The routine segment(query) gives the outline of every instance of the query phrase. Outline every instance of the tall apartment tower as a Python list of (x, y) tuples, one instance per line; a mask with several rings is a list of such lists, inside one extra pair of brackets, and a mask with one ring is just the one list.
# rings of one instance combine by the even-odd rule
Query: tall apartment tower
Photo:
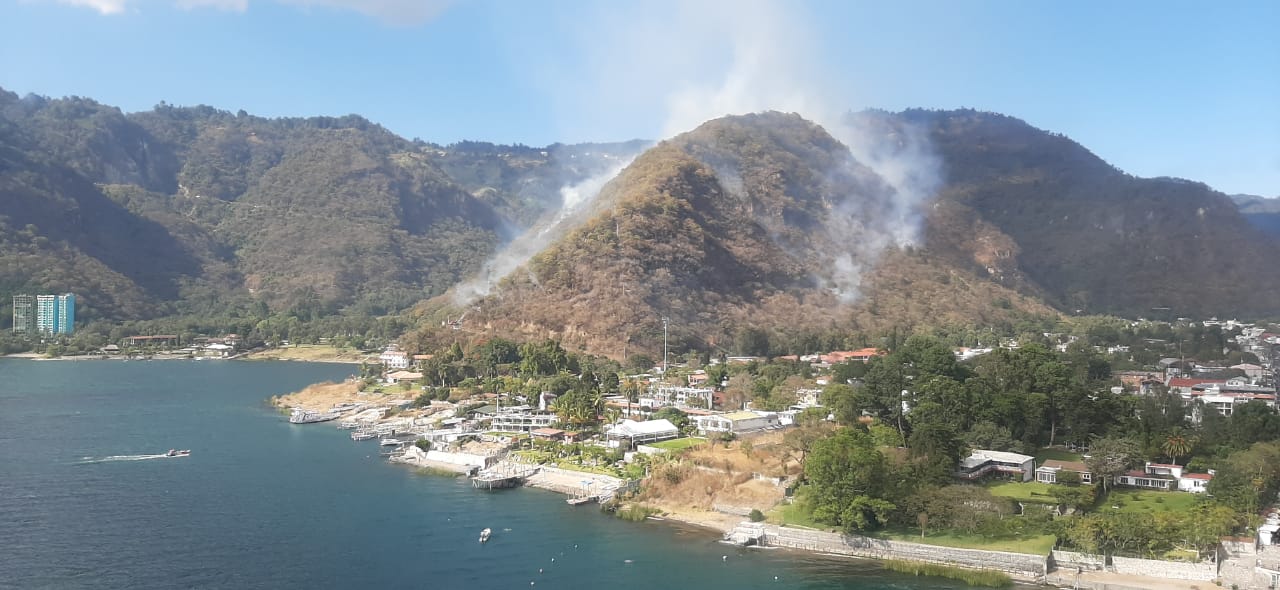
[(43, 334), (71, 334), (74, 330), (75, 298), (73, 294), (68, 293), (61, 295), (42, 295), (36, 296), (36, 329)]
[(36, 333), (36, 319), (35, 298), (31, 295), (13, 295), (13, 332), (16, 334), (25, 334), (29, 335)]

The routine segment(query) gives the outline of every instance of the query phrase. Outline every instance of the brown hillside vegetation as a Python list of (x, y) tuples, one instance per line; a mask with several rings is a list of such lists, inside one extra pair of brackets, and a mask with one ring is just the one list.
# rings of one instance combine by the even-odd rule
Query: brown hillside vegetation
[[(866, 210), (856, 213), (874, 221), (890, 195), (874, 175), (854, 163), (842, 166), (841, 146), (822, 129), (794, 115), (767, 114), (718, 120), (645, 152), (602, 191), (593, 217), (547, 248), (479, 304), (467, 329), (482, 333), (561, 339), (566, 346), (619, 357), (638, 350), (654, 350), (661, 342), (661, 317), (670, 317), (677, 342), (727, 348), (735, 330), (751, 325), (785, 336), (853, 329), (875, 330), (979, 321), (1009, 322), (1020, 316), (1054, 313), (1050, 308), (975, 273), (975, 261), (961, 268), (924, 250), (889, 251), (863, 280), (861, 297), (853, 306), (842, 302), (828, 281), (834, 252), (868, 253), (848, 246), (862, 238), (858, 233), (834, 235), (822, 224), (833, 208), (866, 204)], [(439, 321), (426, 321), (420, 338), (427, 342)], [(421, 307), (424, 318), (439, 313), (440, 303)], [(999, 244), (975, 250), (975, 257), (988, 255)]]
[(655, 466), (640, 495), (638, 501), (656, 505), (672, 511), (694, 510), (709, 511), (717, 504), (739, 508), (755, 508), (765, 511), (782, 501), (785, 489), (767, 478), (797, 475), (801, 467), (781, 446), (781, 433), (769, 433), (748, 438), (749, 444), (744, 445), (742, 441), (721, 445), (705, 444), (687, 451), (676, 460), (667, 461)]

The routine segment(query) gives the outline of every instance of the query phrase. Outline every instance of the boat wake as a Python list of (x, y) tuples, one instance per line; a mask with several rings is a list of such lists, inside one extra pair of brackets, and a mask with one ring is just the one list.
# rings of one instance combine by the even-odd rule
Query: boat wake
[(102, 457), (84, 457), (75, 464), (92, 464), (110, 462), (135, 461), (170, 458), (168, 454), (148, 454), (146, 455), (121, 455)]

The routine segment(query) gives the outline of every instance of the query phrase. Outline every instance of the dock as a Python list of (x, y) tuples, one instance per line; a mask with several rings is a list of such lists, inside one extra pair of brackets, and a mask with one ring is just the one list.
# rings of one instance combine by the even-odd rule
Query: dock
[(539, 467), (530, 465), (523, 465), (505, 462), (501, 462), (488, 469), (482, 470), (472, 477), (471, 481), (474, 488), (488, 490), (510, 488), (522, 484), (524, 480), (538, 471)]

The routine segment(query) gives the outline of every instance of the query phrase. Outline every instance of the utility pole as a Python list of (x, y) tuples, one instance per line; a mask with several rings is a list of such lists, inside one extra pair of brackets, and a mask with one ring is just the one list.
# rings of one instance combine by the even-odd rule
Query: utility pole
[(668, 368), (668, 334), (669, 318), (663, 315), (662, 319), (664, 334), (664, 356), (662, 364), (662, 371), (664, 378)]

